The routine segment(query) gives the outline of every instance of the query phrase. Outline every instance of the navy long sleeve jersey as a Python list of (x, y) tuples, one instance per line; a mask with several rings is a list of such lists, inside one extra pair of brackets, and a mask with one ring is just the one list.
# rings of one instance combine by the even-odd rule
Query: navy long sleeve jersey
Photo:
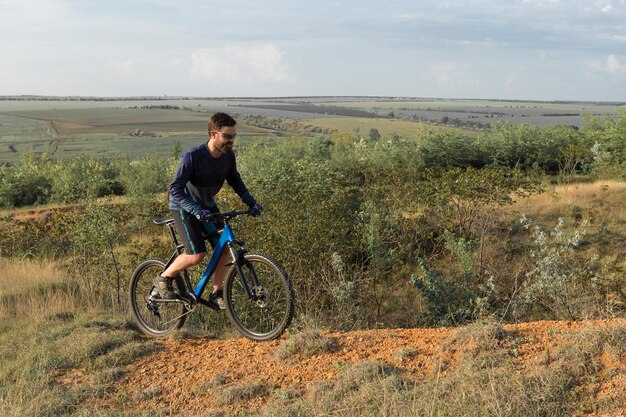
[(218, 158), (214, 158), (210, 153), (205, 143), (192, 148), (184, 154), (169, 190), (169, 207), (173, 210), (182, 209), (194, 215), (198, 214), (199, 210), (206, 209), (214, 211), (217, 207), (214, 198), (226, 180), (247, 206), (256, 202), (245, 186), (236, 167), (235, 154), (231, 151), (223, 154)]

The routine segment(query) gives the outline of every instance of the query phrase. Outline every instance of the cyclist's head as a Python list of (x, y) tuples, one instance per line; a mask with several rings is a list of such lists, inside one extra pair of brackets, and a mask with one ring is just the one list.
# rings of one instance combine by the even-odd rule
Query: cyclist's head
[(215, 131), (221, 131), (223, 127), (232, 127), (236, 126), (236, 120), (228, 114), (221, 112), (213, 114), (209, 119), (208, 124), (208, 132)]

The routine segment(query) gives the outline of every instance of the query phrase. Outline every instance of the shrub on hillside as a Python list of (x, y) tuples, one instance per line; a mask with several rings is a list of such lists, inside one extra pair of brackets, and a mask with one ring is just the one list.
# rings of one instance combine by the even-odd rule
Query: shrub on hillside
[(136, 196), (141, 196), (147, 194), (161, 193), (167, 191), (174, 174), (173, 172), (175, 168), (171, 160), (167, 158), (160, 158), (155, 152), (140, 159), (126, 162), (122, 168), (120, 177), (127, 195)]
[(425, 180), (416, 191), (417, 196), (422, 204), (429, 207), (441, 225), (443, 229), (453, 230), (460, 235), (470, 236), (476, 231), (477, 226), (484, 227), (480, 222), (494, 217), (488, 214), (494, 213), (501, 207), (512, 204), (515, 197), (519, 198), (529, 196), (540, 191), (539, 181), (533, 176), (518, 170), (513, 170), (503, 167), (494, 167), (481, 169), (467, 168), (451, 168), (447, 170), (427, 170), (425, 174)]
[(31, 205), (44, 204), (49, 201), (51, 192), (51, 181), (46, 174), (48, 168), (46, 163), (42, 158), (37, 158), (31, 154), (26, 154), (18, 163), (12, 166), (0, 168), (0, 207), (18, 207)]
[(591, 146), (595, 148), (595, 152), (593, 152), (594, 162), (593, 167), (597, 174), (608, 177), (617, 177), (622, 179), (626, 179), (626, 142), (624, 139), (626, 136), (626, 111), (622, 110), (617, 117), (587, 115), (581, 130), (587, 139)]
[(51, 200), (64, 203), (75, 202), (110, 195), (120, 195), (124, 193), (124, 189), (119, 179), (120, 172), (119, 164), (111, 161), (93, 158), (80, 157), (71, 160), (54, 162), (48, 171), (52, 184), (52, 191)]
[(424, 262), (418, 263), (418, 272), (411, 277), (410, 281), (420, 293), (426, 302), (428, 307), (426, 313), (427, 323), (437, 325), (453, 325), (469, 321), (476, 317), (475, 305), (476, 294), (470, 289), (453, 278), (447, 278), (439, 271), (428, 269)]
[[(564, 229), (564, 220), (560, 219), (552, 231), (546, 232), (536, 226), (533, 232), (533, 241), (534, 247), (530, 253), (532, 264), (526, 275), (526, 279), (520, 298), (517, 302), (519, 307), (547, 313), (554, 319), (576, 320), (584, 318), (585, 306), (590, 304), (590, 299), (593, 295), (589, 289), (589, 285), (599, 280), (598, 269), (598, 258), (594, 256), (588, 257), (581, 257), (576, 252), (585, 233), (586, 221), (571, 233), (567, 233)], [(530, 226), (529, 220), (524, 219), (526, 225)]]
[(490, 155), (485, 150), (474, 136), (463, 135), (452, 131), (438, 131), (429, 133), (420, 144), (419, 151), (427, 168), (442, 169), (452, 167), (468, 167), (481, 168), (491, 163)]

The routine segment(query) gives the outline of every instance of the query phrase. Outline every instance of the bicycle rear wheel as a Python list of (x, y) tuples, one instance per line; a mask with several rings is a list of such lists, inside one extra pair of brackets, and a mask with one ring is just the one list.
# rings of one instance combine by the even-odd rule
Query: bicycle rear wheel
[[(155, 337), (163, 337), (182, 327), (185, 321), (189, 311), (182, 303), (171, 303), (162, 302), (158, 293), (153, 285), (153, 278), (165, 269), (165, 264), (162, 260), (152, 259), (143, 262), (134, 271), (131, 278), (129, 288), (129, 299), (131, 312), (136, 323), (141, 331), (150, 336)], [(179, 294), (182, 289), (178, 288)]]
[[(294, 313), (294, 296), (290, 280), (287, 273), (279, 263), (268, 256), (263, 254), (250, 252), (244, 255), (244, 259), (242, 265), (243, 277), (239, 276), (234, 265), (229, 271), (225, 280), (224, 293), (227, 314), (234, 326), (247, 338), (257, 341), (267, 341), (279, 337), (290, 324)], [(252, 298), (249, 298), (244, 286), (242, 279), (244, 279), (252, 294)], [(259, 286), (254, 284), (253, 273), (258, 277)]]

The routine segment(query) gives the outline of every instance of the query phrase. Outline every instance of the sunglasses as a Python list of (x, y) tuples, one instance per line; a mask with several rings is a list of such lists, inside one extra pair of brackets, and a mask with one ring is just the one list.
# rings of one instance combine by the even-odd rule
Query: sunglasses
[(217, 131), (212, 131), (218, 134), (222, 134), (223, 137), (228, 140), (234, 140), (237, 134), (234, 134)]

